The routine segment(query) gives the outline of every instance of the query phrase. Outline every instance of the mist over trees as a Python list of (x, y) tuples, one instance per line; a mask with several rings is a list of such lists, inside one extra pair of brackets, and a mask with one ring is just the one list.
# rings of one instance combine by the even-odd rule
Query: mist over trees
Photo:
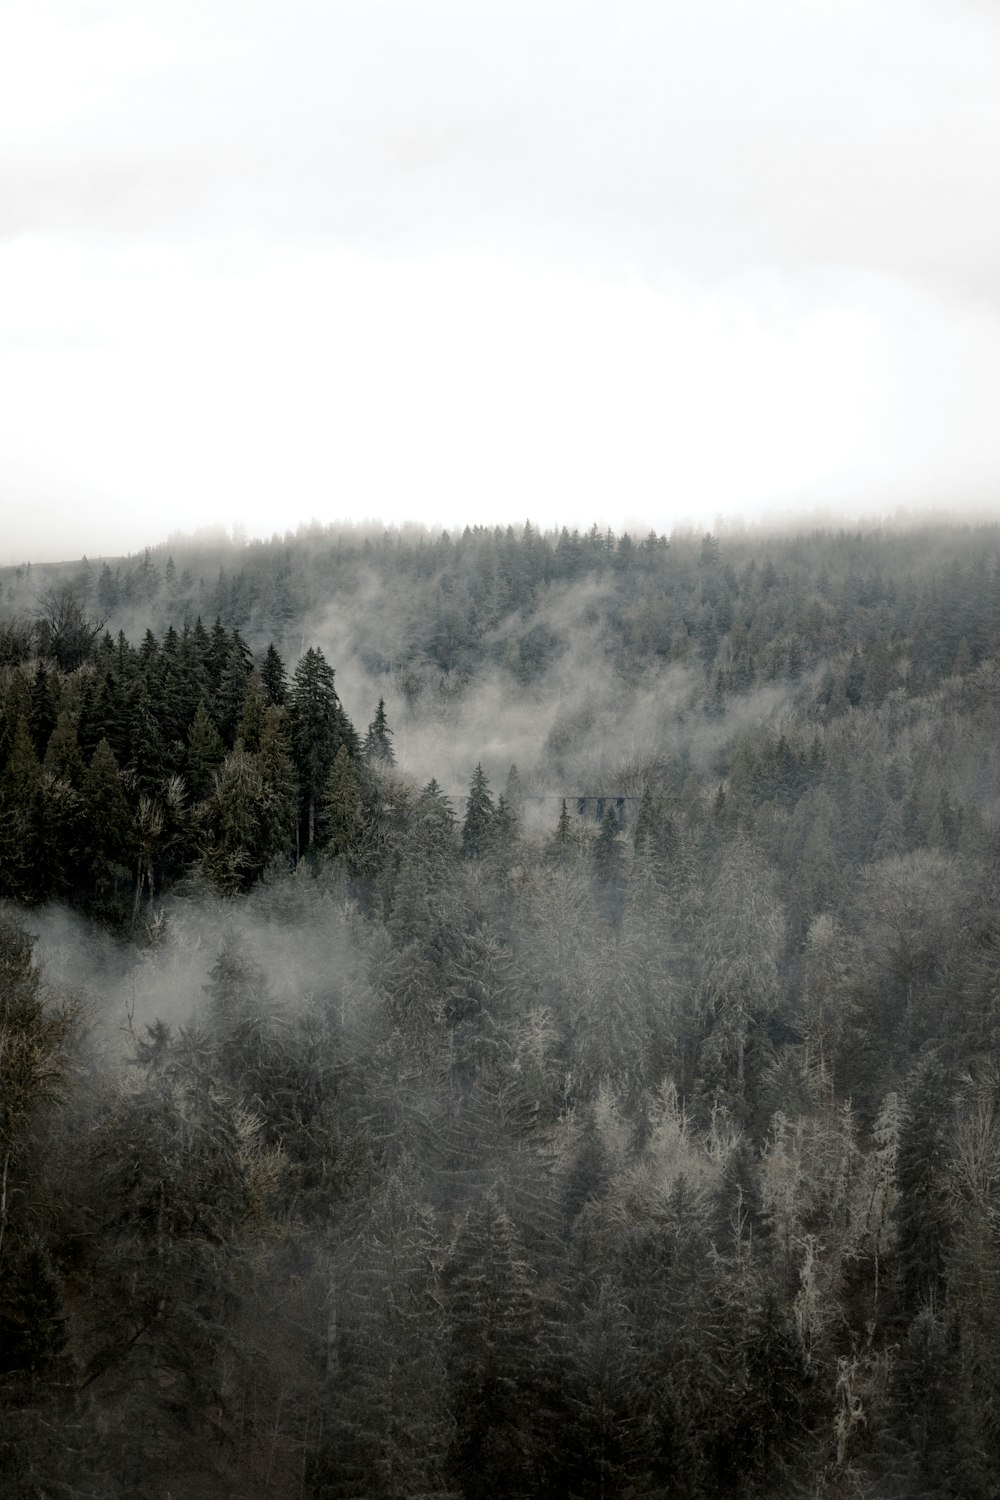
[(0, 570), (0, 1487), (10, 1497), (479, 1497), (991, 1497), (1000, 1473), (1000, 1020), (1000, 529), (987, 527), (715, 538), (539, 533), (530, 527), (437, 536), (320, 531), (247, 546), (177, 541), (136, 558)]

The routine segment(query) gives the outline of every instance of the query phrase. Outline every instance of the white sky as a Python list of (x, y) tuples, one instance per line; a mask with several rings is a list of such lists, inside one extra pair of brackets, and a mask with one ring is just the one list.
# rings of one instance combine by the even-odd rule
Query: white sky
[(533, 519), (542, 524), (712, 524), (717, 515), (830, 506), (853, 516), (927, 505), (993, 508), (1000, 497), (1000, 5), (986, 0), (471, 0), (0, 0), (0, 561), (133, 550), (177, 530), (241, 521), (252, 535), (282, 531), (312, 517), (441, 523)]

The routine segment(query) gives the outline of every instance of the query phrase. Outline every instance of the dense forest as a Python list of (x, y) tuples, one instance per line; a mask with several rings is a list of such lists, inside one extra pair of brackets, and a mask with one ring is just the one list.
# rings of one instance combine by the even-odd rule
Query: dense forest
[(1000, 527), (659, 536), (473, 528), (460, 535), (313, 529), (265, 542), (181, 538), (134, 558), (0, 569), (0, 1493), (12, 1500), (500, 1498), (986, 1500), (1000, 1489)]

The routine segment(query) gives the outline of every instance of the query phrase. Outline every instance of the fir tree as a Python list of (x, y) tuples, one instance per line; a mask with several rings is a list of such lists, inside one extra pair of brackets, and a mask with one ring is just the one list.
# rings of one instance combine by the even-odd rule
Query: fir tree
[(462, 851), (466, 858), (478, 859), (488, 848), (495, 812), (489, 784), (480, 764), (477, 764), (470, 786), (462, 832)]
[(273, 858), (285, 851), (288, 840), (288, 807), (281, 794), (265, 773), (260, 756), (253, 756), (238, 743), (215, 774), (205, 810), (205, 827), (209, 838), (204, 857), (205, 871), (226, 890), (247, 890), (261, 876)]
[(198, 705), (187, 736), (186, 777), (193, 799), (203, 799), (210, 792), (212, 775), (222, 763), (225, 753), (224, 747), (204, 699)]
[(248, 689), (248, 673), (245, 665), (235, 653), (230, 653), (223, 667), (215, 697), (215, 716), (224, 745), (231, 749), (235, 742), (247, 699)]
[(391, 742), (392, 736), (388, 726), (384, 703), (384, 699), (380, 697), (375, 716), (368, 729), (364, 743), (364, 756), (369, 763), (379, 764), (391, 767), (395, 765), (395, 758)]
[(84, 778), (82, 791), (90, 851), (98, 858), (117, 863), (126, 863), (131, 840), (131, 814), (124, 792), (116, 760), (107, 740), (101, 739)]
[(269, 702), (260, 671), (254, 670), (246, 686), (246, 693), (236, 734), (248, 751), (255, 753), (259, 750), (265, 715)]
[(262, 681), (270, 704), (281, 707), (287, 702), (288, 692), (287, 679), (282, 659), (272, 643), (268, 646), (260, 669)]
[(523, 791), (520, 777), (516, 763), (512, 763), (508, 771), (503, 794), (509, 814), (515, 826), (519, 828), (523, 818)]
[(443, 1472), (454, 1430), (446, 1378), (443, 1310), (435, 1294), (437, 1251), (431, 1218), (397, 1174), (392, 1174), (370, 1203), (361, 1232), (351, 1246), (338, 1297), (340, 1337), (334, 1352), (337, 1376), (332, 1382), (332, 1439), (316, 1467), (317, 1494), (324, 1497), (384, 1496), (386, 1500), (409, 1500), (412, 1496), (442, 1493)]
[(334, 672), (319, 649), (310, 647), (296, 668), (289, 698), (290, 743), (299, 778), (301, 823), (300, 834), (302, 851), (311, 847), (315, 836), (316, 809), (325, 782), (339, 749), (344, 745), (351, 756), (358, 752), (357, 737), (342, 707), (334, 685)]
[(64, 709), (60, 713), (46, 749), (44, 767), (51, 774), (64, 780), (77, 789), (81, 786), (84, 773), (84, 763), (79, 747), (75, 723), (69, 710)]
[(18, 721), (7, 762), (0, 777), (0, 890), (5, 896), (28, 901), (37, 900), (43, 895), (53, 872), (44, 866), (41, 855), (42, 809), (42, 773), (34, 749), (26, 717), (22, 715)]
[(491, 1495), (514, 1496), (536, 1492), (536, 1436), (543, 1414), (539, 1407), (543, 1355), (540, 1324), (533, 1296), (534, 1277), (519, 1235), (493, 1190), (463, 1220), (445, 1271), (451, 1327), (449, 1366), (457, 1428), (451, 1467), (457, 1481), (472, 1500)]
[(145, 680), (141, 678), (134, 685), (130, 698), (128, 716), (130, 754), (128, 768), (135, 778), (137, 785), (147, 793), (159, 790), (167, 771), (166, 754), (159, 726), (153, 710)]
[(52, 688), (53, 681), (58, 683), (58, 679), (51, 680), (43, 665), (39, 663), (32, 683), (30, 695), (30, 729), (36, 753), (39, 757), (43, 756), (50, 736), (55, 726), (58, 717), (56, 703)]
[(574, 830), (571, 816), (568, 809), (567, 799), (562, 798), (559, 817), (555, 831), (548, 847), (549, 857), (561, 862), (569, 858), (575, 846)]
[(363, 832), (363, 802), (361, 781), (353, 762), (342, 744), (336, 755), (324, 786), (318, 820), (318, 840), (333, 858), (343, 858), (353, 863), (358, 852)]
[(944, 1292), (948, 1252), (953, 1230), (947, 1154), (947, 1132), (952, 1110), (946, 1075), (940, 1064), (933, 1060), (927, 1063), (915, 1082), (905, 1113), (896, 1162), (896, 1183), (898, 1195), (894, 1212), (899, 1242), (898, 1258), (903, 1305), (911, 1315), (921, 1306), (938, 1302)]
[(876, 1470), (891, 1494), (918, 1500), (931, 1496), (970, 1500), (990, 1500), (996, 1492), (984, 1445), (984, 1409), (958, 1316), (943, 1317), (927, 1306), (914, 1317), (893, 1369), (886, 1424), (880, 1435), (876, 1456)]

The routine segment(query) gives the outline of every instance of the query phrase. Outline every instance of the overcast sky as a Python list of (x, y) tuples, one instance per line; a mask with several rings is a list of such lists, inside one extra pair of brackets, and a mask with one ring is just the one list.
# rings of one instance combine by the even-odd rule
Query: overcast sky
[(852, 516), (922, 506), (995, 507), (1000, 486), (1000, 5), (986, 0), (405, 0), (0, 0), (0, 561), (110, 553), (215, 522), (267, 536), (313, 518), (447, 523), (504, 520), (656, 526), (825, 506)]

